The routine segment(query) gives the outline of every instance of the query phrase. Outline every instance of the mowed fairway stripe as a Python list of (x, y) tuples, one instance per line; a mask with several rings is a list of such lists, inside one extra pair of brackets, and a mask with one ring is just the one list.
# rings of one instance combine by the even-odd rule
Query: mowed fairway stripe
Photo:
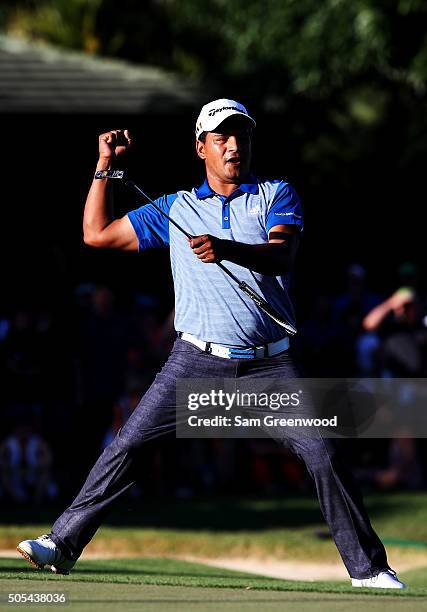
[[(72, 582), (60, 581), (37, 582), (30, 580), (8, 579), (0, 579), (0, 590), (4, 602), (4, 595), (12, 592), (58, 592), (63, 588), (69, 604), (64, 607), (64, 612), (70, 609), (83, 612), (103, 610), (108, 612), (122, 608), (129, 612), (157, 610), (157, 612), (164, 611), (184, 612), (188, 611), (211, 612), (217, 610), (219, 605), (224, 612), (250, 612), (254, 610), (265, 612), (275, 612), (286, 610), (296, 610), (300, 612), (331, 612), (335, 611), (360, 612), (363, 606), (369, 606), (370, 612), (382, 612), (391, 604), (396, 611), (408, 609), (408, 599), (392, 598), (379, 596), (296, 592), (263, 591), (221, 588), (203, 588), (124, 584)], [(420, 612), (427, 609), (427, 600), (412, 598), (410, 604), (411, 611)], [(19, 606), (12, 606), (2, 603), (0, 610), (17, 610)], [(60, 610), (61, 605), (54, 605), (51, 609)]]
[[(396, 610), (427, 611), (427, 573), (425, 568), (407, 573), (412, 585), (407, 591), (384, 591), (377, 589), (353, 589), (349, 582), (309, 582), (281, 580), (197, 564), (174, 559), (152, 558), (117, 559), (79, 562), (70, 575), (66, 577), (55, 575), (45, 570), (35, 570), (18, 557), (17, 559), (0, 559), (0, 590), (4, 602), (7, 593), (38, 592), (64, 592), (70, 604), (63, 609), (71, 609), (77, 612), (88, 611), (138, 610), (215, 612), (220, 608), (222, 612), (254, 611), (261, 612), (288, 610), (329, 612), (335, 610), (358, 611), (369, 605), (370, 612), (383, 611), (391, 605)], [(0, 603), (0, 610), (20, 610), (23, 606), (12, 606)], [(36, 607), (45, 610), (61, 610), (61, 605)]]

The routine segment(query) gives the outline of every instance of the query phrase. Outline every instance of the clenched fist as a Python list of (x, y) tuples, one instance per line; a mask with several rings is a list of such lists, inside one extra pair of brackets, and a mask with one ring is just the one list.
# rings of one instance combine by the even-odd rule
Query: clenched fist
[(121, 155), (131, 147), (132, 143), (132, 139), (127, 129), (123, 130), (112, 130), (99, 136), (99, 158), (105, 160), (110, 160)]
[(224, 241), (214, 236), (207, 234), (209, 235), (194, 236), (189, 242), (190, 246), (197, 257), (204, 263), (215, 263), (221, 261), (224, 255)]

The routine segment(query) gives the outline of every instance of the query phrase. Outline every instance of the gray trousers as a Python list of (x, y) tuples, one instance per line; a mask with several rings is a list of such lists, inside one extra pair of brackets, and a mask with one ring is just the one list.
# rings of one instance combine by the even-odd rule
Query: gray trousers
[[(144, 442), (175, 429), (175, 382), (177, 378), (296, 378), (300, 375), (288, 351), (273, 358), (230, 360), (210, 355), (178, 338), (167, 362), (126, 423), (109, 446), (103, 452), (91, 470), (80, 492), (70, 506), (57, 520), (52, 527), (51, 538), (60, 548), (66, 557), (75, 560), (81, 555), (83, 549), (91, 539), (110, 511), (115, 501), (135, 483), (135, 458)], [(306, 437), (285, 428), (277, 428), (272, 435), (278, 442), (285, 444), (303, 460), (315, 482), (320, 506), (332, 536), (350, 576), (354, 578), (366, 578), (388, 567), (385, 549), (370, 524), (359, 489), (339, 455), (339, 451), (335, 440), (319, 437)]]

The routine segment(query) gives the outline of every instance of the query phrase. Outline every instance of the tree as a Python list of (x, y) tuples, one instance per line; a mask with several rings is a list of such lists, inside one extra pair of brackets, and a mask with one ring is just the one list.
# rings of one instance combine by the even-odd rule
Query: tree
[(373, 156), (415, 180), (415, 175), (423, 166), (427, 148), (427, 89), (427, 3), (423, 0), (265, 0), (148, 0), (121, 0), (120, 4), (110, 0), (3, 0), (0, 17), (6, 31), (97, 54), (124, 58), (138, 63), (153, 64), (175, 70), (200, 81), (213, 83), (217, 90), (248, 101), (254, 111), (263, 111), (293, 118), (285, 134), (297, 145), (314, 185), (323, 183), (326, 176), (348, 183), (351, 179), (349, 166), (365, 163)]
[(427, 83), (427, 5), (423, 0), (297, 0), (174, 0), (149, 0), (143, 3), (136, 0), (122, 0), (119, 5), (113, 0), (5, 0), (2, 4), (2, 24), (7, 30), (68, 47), (172, 67), (194, 77), (244, 81), (252, 78), (263, 84), (265, 93), (300, 93), (321, 98), (358, 82), (376, 79), (409, 87), (417, 94), (424, 94)]

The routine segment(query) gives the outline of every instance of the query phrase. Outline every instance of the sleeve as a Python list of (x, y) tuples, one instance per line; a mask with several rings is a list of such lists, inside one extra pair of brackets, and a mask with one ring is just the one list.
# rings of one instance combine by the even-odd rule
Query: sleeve
[(300, 199), (294, 188), (288, 182), (281, 181), (276, 190), (272, 201), (268, 209), (266, 217), (266, 228), (267, 234), (274, 225), (297, 225), (299, 230), (303, 231), (303, 219), (301, 203)]
[[(169, 246), (169, 220), (163, 215), (150, 203), (128, 213), (129, 219), (133, 227), (138, 239), (138, 251), (151, 248), (165, 248)], [(169, 215), (171, 207), (177, 197), (177, 193), (170, 195), (165, 195), (155, 200), (154, 201), (159, 208)]]

